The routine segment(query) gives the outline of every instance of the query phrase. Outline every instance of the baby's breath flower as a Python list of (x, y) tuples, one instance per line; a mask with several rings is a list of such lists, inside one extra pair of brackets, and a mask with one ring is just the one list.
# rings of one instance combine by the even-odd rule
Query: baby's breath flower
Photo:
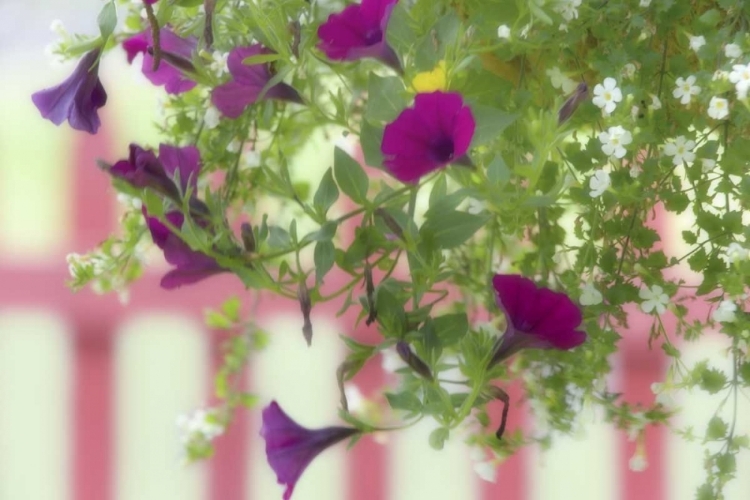
[(639, 296), (643, 301), (641, 304), (641, 309), (646, 313), (650, 313), (656, 309), (657, 314), (663, 314), (666, 310), (666, 306), (669, 302), (669, 298), (667, 294), (663, 292), (663, 288), (658, 285), (653, 285), (651, 288), (647, 287), (640, 289)]
[(690, 47), (693, 51), (698, 52), (699, 49), (706, 44), (706, 41), (704, 36), (700, 35), (698, 36), (690, 36), (689, 39), (689, 43)]
[(725, 251), (720, 257), (728, 264), (733, 264), (743, 260), (747, 260), (750, 256), (750, 251), (740, 244), (736, 242), (732, 242), (727, 246)]
[(712, 315), (712, 319), (717, 322), (734, 322), (736, 318), (737, 305), (730, 300), (723, 300), (719, 305), (717, 309), (713, 311)]
[(600, 169), (595, 171), (592, 175), (589, 180), (590, 196), (594, 198), (601, 196), (609, 187), (611, 183), (611, 179), (609, 173)]
[(630, 132), (626, 130), (621, 126), (615, 126), (613, 127), (609, 127), (608, 131), (600, 133), (598, 137), (602, 145), (602, 151), (609, 156), (613, 156), (617, 158), (622, 158), (625, 156), (626, 152), (625, 146), (632, 142), (632, 136)]
[(742, 56), (743, 54), (742, 50), (738, 44), (730, 43), (725, 46), (724, 49), (725, 56), (730, 59), (736, 59)]
[(745, 99), (750, 88), (750, 62), (746, 65), (733, 65), (733, 68), (728, 77), (730, 82), (735, 84), (738, 99)]
[(694, 141), (688, 140), (683, 136), (678, 136), (673, 142), (669, 143), (664, 146), (664, 153), (668, 156), (673, 157), (673, 163), (676, 167), (684, 162), (692, 162), (695, 158), (695, 153), (692, 152), (696, 145)]
[(728, 115), (728, 103), (727, 99), (714, 96), (710, 99), (709, 107), (707, 112), (710, 117), (719, 120), (726, 118)]
[(552, 86), (557, 89), (562, 89), (565, 94), (569, 94), (577, 87), (577, 83), (562, 73), (559, 67), (556, 66), (549, 69), (545, 72), (550, 79)]
[(674, 98), (679, 98), (681, 103), (686, 105), (690, 103), (693, 95), (698, 95), (701, 91), (701, 87), (695, 85), (696, 79), (695, 75), (690, 75), (686, 78), (678, 77), (676, 80), (676, 87), (673, 93)]
[(652, 101), (650, 107), (653, 110), (657, 110), (662, 108), (662, 104), (659, 98), (659, 97), (654, 94), (651, 94), (651, 97)]
[(592, 101), (595, 105), (602, 109), (605, 113), (609, 114), (613, 112), (618, 102), (622, 101), (622, 91), (617, 87), (617, 83), (614, 78), (608, 77), (604, 79), (603, 84), (597, 84), (594, 88), (594, 97)]
[(511, 35), (511, 31), (509, 27), (506, 25), (500, 25), (497, 30), (497, 34), (498, 38), (503, 39), (510, 39)]

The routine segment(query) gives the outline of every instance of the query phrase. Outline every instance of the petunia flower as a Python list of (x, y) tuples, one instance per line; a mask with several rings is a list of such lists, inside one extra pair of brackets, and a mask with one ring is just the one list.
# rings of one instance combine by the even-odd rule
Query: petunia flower
[(162, 59), (157, 70), (153, 68), (153, 55), (149, 52), (153, 51), (153, 40), (151, 31), (146, 31), (125, 40), (122, 45), (127, 54), (128, 63), (132, 63), (134, 59), (139, 53), (143, 53), (142, 72), (151, 83), (158, 86), (163, 85), (167, 93), (178, 94), (186, 92), (194, 88), (197, 84), (187, 74), (193, 69), (191, 61), (193, 53), (197, 48), (198, 41), (196, 37), (192, 36), (185, 38), (178, 36), (167, 27), (162, 27), (159, 32), (159, 43)]
[(447, 93), (439, 91), (427, 94), (417, 94), (413, 107), (405, 109), (394, 121), (386, 125), (381, 145), (381, 150), (385, 158), (384, 165), (391, 174), (402, 182), (416, 182), (421, 176), (452, 163), (468, 163), (467, 152), (475, 131), (475, 121), (470, 108), (465, 105), (460, 94), (451, 92)]
[(398, 56), (385, 39), (385, 35), (391, 12), (398, 0), (362, 0), (362, 4), (351, 4), (339, 13), (331, 14), (326, 22), (319, 26), (318, 31), (319, 42), (317, 47), (331, 60), (346, 61), (352, 61), (364, 58), (376, 58), (401, 74), (402, 69)]
[[(213, 258), (191, 248), (185, 242), (172, 232), (168, 226), (161, 222), (158, 218), (149, 216), (144, 207), (143, 211), (149, 231), (155, 244), (163, 251), (166, 261), (176, 267), (164, 275), (160, 283), (161, 287), (167, 289), (172, 289), (197, 282), (219, 273), (226, 271)], [(178, 229), (182, 227), (184, 220), (183, 214), (176, 211), (165, 213), (165, 219), (173, 226)]]
[[(294, 88), (282, 82), (276, 84), (266, 89), (270, 81), (274, 76), (268, 63), (263, 63), (248, 65), (242, 62), (249, 57), (273, 53), (258, 43), (251, 46), (233, 48), (227, 59), (228, 70), (232, 76), (232, 80), (215, 88), (212, 93), (212, 103), (222, 114), (230, 118), (238, 118), (249, 105), (254, 103), (261, 98), (283, 100), (302, 104), (302, 98)], [(265, 93), (261, 94), (265, 88)]]
[(534, 282), (520, 275), (502, 275), (498, 274), (493, 277), (493, 285), (495, 289), (498, 305), (505, 313), (507, 325), (506, 331), (496, 344), (490, 366), (502, 361), (522, 349), (527, 348), (568, 350), (578, 346), (586, 340), (586, 334), (578, 329), (582, 320), (581, 311), (567, 295), (543, 287), (539, 289)]
[(107, 100), (107, 95), (98, 76), (99, 60), (101, 49), (97, 48), (83, 56), (70, 77), (57, 86), (39, 91), (32, 95), (32, 101), (43, 117), (58, 125), (67, 120), (72, 128), (95, 134), (100, 126), (100, 120), (98, 114), (98, 109), (104, 106)]
[(313, 430), (302, 427), (290, 418), (274, 400), (262, 412), (262, 425), (260, 434), (266, 441), (266, 454), (269, 464), (276, 474), (279, 484), (287, 486), (282, 499), (289, 500), (300, 477), (306, 468), (317, 455), (329, 447), (360, 432), (358, 429), (346, 427), (329, 427)]
[[(128, 159), (117, 161), (108, 171), (112, 176), (123, 180), (137, 188), (151, 188), (175, 201), (180, 200), (183, 194), (190, 188), (195, 197), (197, 186), (197, 179), (200, 168), (200, 152), (195, 146), (177, 147), (164, 144), (159, 145), (159, 158), (150, 150), (146, 150), (135, 144), (131, 144)], [(180, 186), (175, 185), (175, 175), (179, 176)]]

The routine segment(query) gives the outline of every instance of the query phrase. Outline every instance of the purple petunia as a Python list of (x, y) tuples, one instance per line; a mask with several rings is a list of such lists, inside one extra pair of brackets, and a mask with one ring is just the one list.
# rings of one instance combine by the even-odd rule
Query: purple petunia
[(287, 485), (282, 500), (289, 500), (300, 477), (306, 468), (319, 453), (331, 446), (360, 432), (356, 428), (342, 427), (330, 427), (314, 430), (307, 429), (299, 425), (286, 415), (277, 403), (274, 401), (262, 411), (262, 426), (260, 434), (266, 441), (266, 453), (268, 462), (276, 474), (279, 484)]
[[(172, 289), (197, 282), (214, 275), (226, 271), (213, 258), (192, 249), (178, 236), (171, 232), (169, 227), (162, 222), (158, 218), (149, 216), (144, 208), (143, 212), (154, 243), (163, 251), (166, 261), (176, 267), (164, 275), (160, 283), (161, 287), (167, 289)], [(165, 219), (174, 227), (180, 229), (185, 221), (182, 213), (175, 211), (165, 213)]]
[(520, 275), (498, 275), (493, 276), (493, 285), (496, 291), (498, 304), (506, 316), (507, 327), (503, 336), (498, 340), (490, 365), (491, 366), (507, 358), (522, 349), (529, 348), (569, 350), (581, 344), (586, 340), (586, 334), (578, 329), (582, 320), (581, 310), (565, 293), (556, 292), (544, 287), (538, 288), (534, 282)]
[[(158, 159), (153, 151), (144, 149), (136, 144), (131, 144), (128, 159), (118, 161), (108, 171), (114, 177), (119, 178), (138, 188), (151, 188), (176, 201), (190, 188), (194, 197), (197, 189), (197, 179), (200, 168), (200, 152), (195, 146), (177, 147), (164, 144), (159, 145), (159, 154)], [(179, 176), (180, 184), (179, 189), (174, 181), (175, 175)]]
[(134, 59), (139, 53), (143, 53), (142, 71), (148, 80), (157, 86), (164, 85), (166, 92), (172, 94), (177, 94), (189, 91), (196, 86), (196, 82), (186, 75), (184, 71), (189, 71), (192, 67), (191, 61), (193, 53), (197, 48), (198, 40), (193, 35), (183, 39), (168, 28), (160, 28), (159, 43), (162, 59), (158, 69), (154, 70), (153, 65), (153, 56), (150, 52), (153, 48), (153, 40), (151, 31), (145, 31), (126, 40), (121, 43), (127, 54), (128, 63), (132, 63)]
[[(215, 88), (212, 93), (212, 101), (215, 107), (224, 115), (233, 119), (239, 117), (249, 105), (254, 103), (261, 98), (261, 94), (274, 76), (268, 63), (262, 63), (249, 65), (242, 62), (249, 57), (274, 53), (258, 43), (251, 46), (234, 48), (230, 53), (227, 60), (227, 67), (232, 76), (232, 80)], [(275, 99), (298, 103), (303, 103), (302, 98), (295, 89), (283, 82), (279, 82), (267, 88), (262, 97), (268, 99)]]
[(330, 60), (352, 61), (364, 58), (376, 58), (401, 74), (402, 70), (397, 54), (387, 43), (385, 38), (388, 22), (392, 11), (398, 0), (362, 0), (361, 4), (348, 5), (342, 12), (331, 14), (326, 22), (318, 27), (318, 36), (320, 40), (318, 47)]
[(72, 128), (95, 134), (100, 126), (100, 120), (98, 114), (98, 109), (104, 106), (107, 100), (107, 95), (98, 76), (99, 60), (101, 49), (96, 49), (87, 53), (79, 62), (71, 76), (59, 85), (32, 94), (32, 101), (43, 117), (58, 125), (67, 120)]
[(405, 109), (394, 121), (386, 125), (381, 145), (381, 150), (384, 156), (384, 165), (391, 174), (402, 182), (415, 182), (422, 176), (451, 163), (470, 163), (466, 155), (475, 131), (475, 121), (470, 108), (465, 105), (460, 94), (451, 92), (437, 92), (416, 95), (413, 107)]

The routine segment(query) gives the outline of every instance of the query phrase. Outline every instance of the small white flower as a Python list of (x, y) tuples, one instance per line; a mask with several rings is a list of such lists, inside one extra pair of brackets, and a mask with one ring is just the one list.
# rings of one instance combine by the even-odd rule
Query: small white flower
[(676, 87), (673, 92), (673, 96), (680, 99), (681, 104), (685, 104), (686, 105), (690, 103), (693, 95), (698, 95), (701, 91), (701, 87), (694, 85), (696, 81), (696, 77), (694, 75), (690, 75), (686, 78), (678, 77), (676, 80)]
[(235, 138), (227, 145), (226, 150), (230, 153), (238, 153), (242, 147), (242, 143), (239, 139)]
[(732, 59), (737, 59), (743, 55), (743, 51), (738, 44), (730, 43), (725, 46), (724, 51), (726, 57)]
[(636, 163), (632, 163), (631, 167), (629, 170), (629, 175), (634, 179), (640, 176), (640, 175), (642, 171), (641, 167)]
[(472, 197), (468, 197), (466, 201), (466, 212), (470, 214), (476, 215), (486, 210), (487, 206), (485, 202)]
[(717, 309), (713, 311), (712, 315), (712, 319), (717, 322), (734, 322), (736, 318), (737, 305), (733, 301), (729, 300), (723, 300), (719, 305)]
[(261, 165), (261, 154), (256, 150), (247, 150), (243, 155), (241, 159), (242, 167), (250, 169), (258, 167)]
[(653, 286), (640, 289), (639, 296), (643, 301), (641, 304), (641, 309), (646, 313), (650, 313), (656, 309), (657, 314), (663, 314), (666, 310), (666, 306), (669, 302), (669, 298), (667, 294), (663, 292), (662, 286), (654, 285)]
[(578, 8), (581, 4), (582, 0), (558, 0), (558, 1), (554, 8), (557, 12), (561, 14), (566, 21), (570, 21), (574, 19), (578, 18)]
[(648, 466), (648, 462), (646, 458), (643, 454), (636, 452), (629, 461), (629, 467), (631, 471), (637, 472), (641, 472), (645, 470)]
[(617, 158), (622, 158), (625, 156), (626, 152), (625, 146), (632, 142), (632, 136), (630, 132), (626, 130), (621, 126), (610, 127), (607, 132), (601, 132), (598, 137), (602, 145), (602, 151), (609, 156), (614, 156)]
[(365, 409), (366, 399), (359, 389), (357, 385), (353, 383), (344, 383), (344, 393), (346, 397), (349, 411), (354, 414), (360, 413)]
[(195, 439), (210, 441), (222, 434), (225, 430), (224, 426), (218, 424), (211, 420), (215, 417), (213, 410), (197, 409), (193, 413), (180, 415), (176, 420), (176, 424), (180, 432), (181, 441), (186, 444)]
[(638, 118), (640, 111), (640, 110), (639, 106), (634, 105), (631, 107), (631, 111), (630, 114), (632, 119), (635, 120)]
[(647, 7), (650, 5), (651, 1), (652, 0), (640, 0), (639, 6), (642, 7)]
[(624, 78), (628, 79), (632, 79), (635, 75), (637, 69), (634, 63), (626, 63), (621, 72), (621, 74)]
[(723, 80), (727, 80), (729, 77), (729, 72), (728, 72), (724, 70), (716, 70), (712, 76), (712, 81)]
[(738, 99), (745, 99), (750, 88), (750, 62), (746, 65), (733, 65), (733, 69), (729, 74), (729, 81), (735, 84)]
[(497, 30), (497, 34), (498, 38), (503, 39), (510, 39), (511, 35), (511, 30), (509, 29), (511, 28), (506, 25), (500, 25)]
[(657, 110), (662, 108), (662, 104), (657, 95), (651, 94), (651, 97), (652, 101), (650, 107), (653, 110)]
[(611, 181), (609, 173), (600, 169), (595, 171), (589, 180), (590, 195), (593, 199), (600, 196), (610, 187)]
[(604, 79), (603, 84), (597, 84), (594, 88), (594, 95), (592, 102), (606, 113), (612, 113), (614, 110), (618, 102), (622, 101), (622, 91), (617, 87), (617, 83), (614, 78), (608, 77)]
[(229, 72), (227, 64), (229, 53), (213, 52), (211, 55), (212, 62), (209, 65), (210, 70), (218, 76), (220, 77)]
[(603, 296), (596, 288), (592, 283), (586, 283), (581, 289), (581, 295), (579, 300), (581, 305), (588, 306), (601, 304), (603, 300)]
[(62, 37), (67, 36), (67, 31), (63, 23), (60, 19), (56, 19), (51, 22), (50, 27), (50, 31)]
[(220, 124), (221, 114), (218, 109), (214, 106), (209, 106), (205, 113), (204, 118), (204, 124), (207, 129), (214, 129)]
[(480, 462), (475, 462), (473, 465), (473, 470), (482, 480), (493, 483), (496, 482), (496, 478), (497, 468), (493, 461), (484, 461)]
[(692, 151), (696, 145), (694, 141), (688, 140), (683, 136), (679, 136), (671, 143), (669, 143), (664, 146), (664, 153), (668, 156), (673, 156), (673, 164), (676, 166), (685, 162), (689, 163), (695, 160), (695, 155)]
[(562, 73), (559, 67), (556, 66), (549, 69), (545, 72), (550, 79), (552, 86), (557, 89), (562, 89), (565, 94), (569, 94), (576, 88), (578, 84), (574, 81)]
[(716, 166), (716, 161), (712, 159), (701, 159), (702, 168), (702, 172), (706, 173), (712, 171)]
[(704, 45), (706, 44), (706, 41), (704, 36), (700, 35), (701, 36), (690, 36), (689, 39), (689, 44), (691, 49), (696, 52)]
[(710, 99), (709, 107), (707, 112), (710, 117), (715, 119), (720, 120), (727, 117), (729, 113), (728, 110), (728, 103), (727, 99), (714, 96)]
[(737, 242), (731, 242), (727, 247), (724, 254), (720, 256), (727, 264), (733, 264), (743, 260), (747, 260), (750, 256), (750, 251)]

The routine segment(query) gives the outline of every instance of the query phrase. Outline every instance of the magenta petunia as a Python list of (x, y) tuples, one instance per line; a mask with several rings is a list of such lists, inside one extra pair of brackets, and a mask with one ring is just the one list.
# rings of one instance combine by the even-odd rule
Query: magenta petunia
[(580, 308), (566, 295), (543, 287), (537, 287), (534, 282), (520, 275), (502, 275), (498, 274), (492, 277), (498, 304), (505, 314), (507, 325), (504, 335), (498, 340), (490, 365), (494, 365), (524, 348), (553, 349), (566, 350), (571, 349), (583, 343), (586, 339), (586, 334), (579, 330), (582, 319)]
[[(274, 76), (269, 64), (265, 63), (248, 65), (242, 62), (249, 57), (274, 53), (258, 43), (251, 46), (233, 48), (227, 59), (227, 64), (232, 80), (215, 88), (212, 93), (212, 101), (215, 107), (224, 115), (230, 118), (238, 118), (249, 105), (254, 103), (261, 98), (261, 94)], [(282, 82), (280, 82), (266, 89), (262, 97), (266, 99), (275, 99), (298, 103), (303, 103), (302, 98), (295, 89)]]
[(58, 125), (67, 120), (72, 128), (95, 134), (100, 126), (100, 119), (98, 115), (98, 109), (104, 106), (107, 101), (107, 95), (98, 76), (100, 49), (96, 49), (89, 52), (82, 58), (69, 78), (57, 86), (39, 91), (32, 95), (32, 101), (43, 117)]
[(329, 447), (358, 433), (358, 429), (346, 427), (329, 427), (313, 430), (302, 427), (294, 421), (274, 401), (262, 411), (262, 424), (260, 435), (265, 439), (267, 460), (277, 476), (278, 483), (287, 486), (282, 499), (289, 500), (300, 477), (306, 468), (316, 456)]
[[(167, 196), (173, 200), (179, 200), (189, 187), (195, 197), (197, 186), (197, 179), (200, 169), (200, 152), (195, 146), (177, 147), (165, 144), (160, 145), (158, 159), (153, 151), (144, 149), (136, 144), (131, 144), (128, 159), (118, 161), (108, 171), (114, 177), (119, 178), (138, 188), (151, 188)], [(180, 183), (179, 187), (174, 183), (175, 176), (179, 177)]]
[(160, 28), (159, 43), (162, 55), (162, 59), (157, 70), (153, 69), (153, 57), (150, 53), (153, 49), (153, 40), (151, 31), (145, 31), (123, 41), (122, 45), (127, 55), (128, 62), (132, 63), (138, 53), (143, 53), (142, 72), (150, 82), (158, 86), (164, 85), (166, 92), (173, 94), (186, 92), (194, 88), (197, 84), (184, 72), (192, 67), (191, 59), (197, 48), (198, 40), (193, 35), (183, 39), (168, 28)]
[(351, 4), (339, 13), (331, 14), (326, 22), (319, 26), (318, 31), (319, 42), (318, 47), (331, 60), (352, 61), (364, 58), (376, 58), (401, 74), (402, 70), (398, 56), (386, 41), (385, 36), (389, 19), (393, 9), (398, 0), (362, 0), (362, 4)]
[[(168, 226), (157, 218), (149, 216), (144, 207), (143, 212), (154, 243), (163, 251), (166, 261), (175, 268), (164, 275), (160, 283), (161, 288), (172, 289), (197, 282), (212, 276), (226, 271), (213, 258), (192, 249), (181, 239), (171, 231)], [(175, 211), (165, 213), (165, 219), (176, 228), (181, 229), (185, 218), (182, 213)]]
[(413, 107), (405, 109), (394, 121), (386, 125), (381, 145), (381, 150), (384, 156), (384, 166), (393, 176), (403, 182), (415, 182), (422, 176), (451, 163), (470, 163), (466, 155), (475, 131), (475, 121), (470, 108), (465, 105), (460, 94), (451, 92), (436, 92), (416, 95)]

